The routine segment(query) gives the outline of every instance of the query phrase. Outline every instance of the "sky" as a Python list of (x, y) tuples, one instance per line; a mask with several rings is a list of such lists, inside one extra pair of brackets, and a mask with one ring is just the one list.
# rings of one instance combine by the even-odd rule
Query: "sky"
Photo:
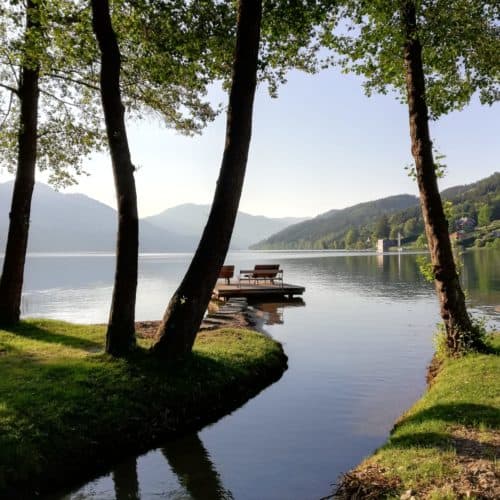
[[(309, 75), (295, 71), (289, 74), (288, 83), (280, 89), (278, 99), (271, 99), (264, 85), (258, 88), (255, 102), (253, 131), (245, 183), (239, 209), (248, 213), (273, 217), (298, 216), (314, 216), (334, 208), (342, 208), (362, 202), (402, 193), (417, 194), (417, 186), (404, 169), (411, 161), (407, 108), (396, 99), (394, 95), (365, 97), (360, 77), (339, 74), (334, 68), (315, 75)], [(136, 176), (140, 217), (149, 216), (181, 203), (210, 203), (213, 196), (224, 145), (225, 112), (198, 137), (185, 137), (150, 118), (128, 123), (129, 141), (134, 164), (139, 167)], [(487, 107), (474, 100), (464, 111), (452, 113), (431, 125), (433, 140), (439, 151), (447, 156), (444, 161), (448, 166), (446, 177), (440, 181), (440, 188), (473, 182), (500, 170), (500, 119), (499, 106)], [(109, 155), (103, 153), (84, 160), (85, 169), (92, 175), (80, 178), (79, 184), (65, 191), (82, 193), (114, 207), (115, 196)], [(0, 172), (0, 182), (12, 179), (6, 172)], [(39, 174), (37, 179), (43, 182), (45, 177)]]

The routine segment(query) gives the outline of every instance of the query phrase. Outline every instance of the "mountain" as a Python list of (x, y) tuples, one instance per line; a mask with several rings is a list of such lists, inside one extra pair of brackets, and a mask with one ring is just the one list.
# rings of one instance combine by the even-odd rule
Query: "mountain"
[[(199, 238), (206, 223), (210, 209), (210, 205), (184, 204), (167, 209), (156, 215), (145, 218), (144, 220), (151, 224), (160, 228), (186, 236), (195, 238)], [(262, 240), (292, 224), (295, 224), (306, 219), (304, 218), (270, 218), (263, 216), (250, 215), (244, 212), (238, 212), (231, 244), (232, 249), (247, 249), (250, 245)]]
[[(37, 183), (34, 191), (33, 198), (28, 251), (39, 252), (115, 251), (116, 243), (117, 215), (115, 210), (93, 199), (81, 194), (66, 194), (58, 192), (43, 184)], [(145, 221), (140, 221), (140, 249), (145, 252), (190, 251), (196, 245), (192, 238), (159, 229)], [(0, 252), (5, 248), (8, 226), (8, 221), (12, 192), (12, 182), (0, 183)]]
[[(37, 182), (33, 195), (28, 252), (62, 252), (97, 251), (114, 252), (116, 243), (117, 215), (114, 209), (82, 194), (67, 194), (58, 192), (46, 185)], [(140, 220), (140, 250), (144, 252), (170, 252), (193, 251), (198, 242), (209, 212), (209, 205), (188, 204), (168, 209), (158, 215)], [(235, 234), (232, 241), (232, 248), (243, 249), (285, 227), (303, 219), (291, 218), (273, 219), (239, 212), (237, 219)], [(4, 251), (8, 230), (8, 215), (10, 208), (13, 182), (0, 183), (0, 253)]]
[[(313, 219), (296, 224), (285, 229), (252, 247), (258, 249), (282, 249), (305, 248), (325, 248), (323, 241), (343, 238), (350, 228), (364, 225), (373, 221), (385, 214), (390, 214), (418, 204), (418, 198), (414, 196), (403, 194), (363, 203), (340, 210), (332, 210), (319, 215)], [(319, 245), (314, 242), (321, 242)]]
[[(260, 249), (283, 249), (372, 248), (375, 238), (382, 237), (395, 238), (399, 232), (408, 241), (413, 241), (424, 232), (424, 225), (417, 197), (409, 195), (398, 195), (360, 204), (340, 210), (332, 210), (307, 221), (289, 227), (256, 244), (251, 248)], [(500, 219), (500, 173), (497, 172), (486, 178), (471, 184), (452, 187), (442, 191), (441, 197), (448, 202), (447, 215), (451, 232), (455, 231), (464, 217), (477, 221), (480, 210), (485, 207), (490, 219), (495, 220)]]

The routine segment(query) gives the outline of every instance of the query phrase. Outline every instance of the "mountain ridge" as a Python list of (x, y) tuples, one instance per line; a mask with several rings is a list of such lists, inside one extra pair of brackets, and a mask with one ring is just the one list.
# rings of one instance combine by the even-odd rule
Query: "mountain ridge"
[[(401, 194), (361, 203), (338, 210), (331, 210), (321, 214), (312, 219), (289, 227), (251, 246), (252, 249), (270, 249), (274, 250), (287, 249), (372, 248), (376, 237), (396, 237), (398, 232), (411, 239), (416, 239), (423, 231), (423, 222), (418, 197), (406, 194)], [(463, 217), (477, 218), (480, 206), (487, 204), (493, 219), (500, 218), (500, 173), (496, 172), (473, 183), (449, 187), (441, 192), (443, 200), (452, 202), (452, 207), (449, 215), (450, 231), (454, 230), (456, 223)]]
[[(114, 252), (116, 244), (117, 214), (115, 209), (82, 193), (64, 193), (56, 191), (46, 184), (37, 183), (33, 195), (28, 252)], [(170, 227), (153, 222), (156, 216), (140, 218), (140, 252), (189, 252), (194, 250), (198, 242), (208, 214), (209, 206), (186, 203), (166, 210), (157, 215), (174, 210), (178, 212), (179, 224)], [(291, 218), (273, 219), (239, 212), (240, 223), (236, 225), (235, 231), (236, 241), (233, 237), (233, 249), (245, 249), (262, 236), (266, 237), (287, 225), (288, 220), (295, 221), (301, 219)], [(8, 226), (8, 216), (12, 194), (13, 180), (0, 184), (0, 254), (5, 248)], [(189, 206), (196, 207), (195, 216), (189, 221), (186, 214), (182, 215), (182, 210)], [(188, 230), (176, 231), (173, 228), (184, 228)], [(245, 225), (248, 220), (252, 221), (252, 226)], [(200, 206), (204, 213), (200, 217)], [(238, 233), (243, 236), (238, 238)]]

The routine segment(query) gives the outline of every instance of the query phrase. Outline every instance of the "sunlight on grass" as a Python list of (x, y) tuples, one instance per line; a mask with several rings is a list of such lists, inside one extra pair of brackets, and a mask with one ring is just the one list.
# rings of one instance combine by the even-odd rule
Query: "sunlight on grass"
[(140, 348), (128, 359), (114, 359), (103, 353), (105, 333), (104, 326), (85, 326), (45, 320), (30, 320), (9, 331), (0, 330), (0, 493), (24, 481), (36, 487), (52, 481), (62, 472), (76, 476), (100, 458), (153, 441), (157, 436), (202, 423), (233, 409), (281, 375), (286, 366), (286, 359), (280, 345), (267, 337), (249, 330), (226, 329), (199, 335), (192, 355), (185, 363), (169, 364), (151, 357), (146, 349)]

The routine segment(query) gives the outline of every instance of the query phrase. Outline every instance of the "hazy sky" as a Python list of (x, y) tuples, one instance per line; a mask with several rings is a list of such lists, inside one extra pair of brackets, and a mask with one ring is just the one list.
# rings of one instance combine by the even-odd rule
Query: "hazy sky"
[[(290, 74), (288, 84), (280, 89), (279, 99), (271, 99), (263, 87), (259, 88), (255, 105), (253, 133), (246, 178), (240, 209), (250, 213), (271, 216), (313, 216), (328, 210), (400, 193), (417, 193), (416, 185), (406, 174), (404, 167), (410, 163), (409, 137), (407, 109), (392, 96), (365, 97), (359, 78), (329, 70), (313, 76), (295, 72)], [(224, 142), (225, 116), (223, 113), (201, 136), (193, 138), (184, 137), (151, 121), (129, 124), (129, 138), (134, 163), (140, 167), (136, 175), (140, 215), (148, 216), (180, 203), (210, 203), (215, 186)], [(499, 107), (485, 107), (475, 101), (462, 112), (452, 114), (431, 125), (434, 143), (445, 156), (449, 172), (441, 182), (441, 188), (474, 181), (500, 170), (500, 122)], [(84, 163), (91, 176), (82, 178), (79, 185), (69, 191), (82, 192), (114, 207), (114, 193), (110, 161), (107, 155), (96, 155)], [(0, 173), (0, 181), (10, 179), (5, 173)]]

